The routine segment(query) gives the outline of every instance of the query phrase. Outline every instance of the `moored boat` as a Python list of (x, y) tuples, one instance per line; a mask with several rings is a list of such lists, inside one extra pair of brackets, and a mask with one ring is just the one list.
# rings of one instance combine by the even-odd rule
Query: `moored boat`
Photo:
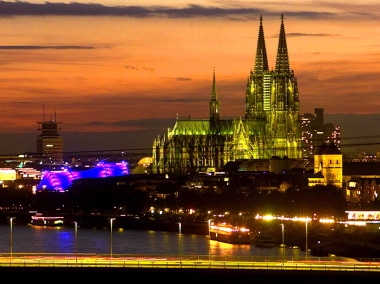
[(40, 226), (63, 226), (64, 224), (64, 217), (62, 216), (46, 216), (41, 213), (36, 213), (35, 215), (31, 216), (31, 225)]
[(267, 234), (260, 234), (260, 233), (256, 235), (253, 240), (253, 245), (257, 247), (273, 247), (277, 244), (276, 243), (274, 239), (271, 235)]
[(222, 242), (234, 244), (250, 244), (251, 240), (250, 235), (250, 230), (247, 228), (238, 226), (234, 226), (230, 224), (226, 223), (218, 223), (216, 224), (211, 224), (210, 227), (210, 239)]

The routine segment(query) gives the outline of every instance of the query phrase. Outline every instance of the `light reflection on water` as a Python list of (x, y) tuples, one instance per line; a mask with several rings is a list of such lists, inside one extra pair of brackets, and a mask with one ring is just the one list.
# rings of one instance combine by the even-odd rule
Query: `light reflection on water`
[(288, 258), (300, 258), (305, 257), (305, 252), (301, 252), (300, 248), (287, 248), (283, 249), (282, 247), (278, 246), (271, 248), (266, 248), (256, 247), (252, 245), (247, 244), (241, 245), (237, 245), (231, 244), (215, 241), (210, 241), (210, 252), (212, 255), (227, 256), (246, 256), (275, 257), (282, 256), (283, 252)]
[[(242, 256), (246, 257), (255, 256), (260, 256), (277, 257), (282, 255), (283, 250), (281, 247), (265, 248), (259, 248), (252, 245), (240, 245), (224, 243), (212, 240), (210, 241), (208, 235), (186, 234), (179, 235), (178, 233), (172, 232), (133, 230), (120, 229), (112, 231), (112, 254), (141, 255), (163, 255), (167, 256), (190, 255), (210, 255), (223, 257), (228, 256)], [(12, 234), (9, 226), (5, 225), (0, 225), (0, 253), (10, 253), (11, 235), (12, 237), (12, 249), (13, 253), (75, 253), (75, 227), (42, 227), (27, 225), (16, 225), (12, 226)], [(77, 228), (77, 253), (110, 254), (111, 248), (111, 234), (110, 230), (104, 229), (85, 229)], [(299, 258), (304, 257), (305, 252), (298, 249), (285, 248), (285, 253), (288, 258)]]

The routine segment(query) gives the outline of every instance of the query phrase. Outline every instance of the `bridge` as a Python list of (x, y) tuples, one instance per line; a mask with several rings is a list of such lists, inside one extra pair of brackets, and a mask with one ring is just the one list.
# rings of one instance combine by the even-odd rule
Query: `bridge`
[(304, 283), (332, 283), (338, 281), (353, 282), (374, 279), (378, 280), (380, 276), (380, 262), (374, 261), (368, 261), (364, 262), (355, 260), (342, 261), (338, 259), (334, 260), (330, 258), (313, 258), (293, 260), (273, 258), (266, 258), (260, 261), (254, 261), (250, 259), (226, 260), (207, 256), (193, 256), (185, 255), (176, 257), (124, 255), (112, 255), (80, 254), (56, 255), (52, 254), (4, 254), (0, 256), (0, 273), (8, 273), (16, 276), (19, 271), (25, 275), (37, 273), (44, 274), (59, 273), (59, 280), (63, 277), (69, 280), (72, 273), (80, 274), (86, 277), (98, 277), (102, 276), (133, 275), (142, 280), (147, 277), (167, 282), (171, 279), (182, 279), (187, 282), (192, 279), (198, 283), (203, 283), (203, 280), (216, 281), (223, 283), (228, 280), (233, 281), (247, 279), (263, 279), (267, 282), (271, 280), (275, 281)]

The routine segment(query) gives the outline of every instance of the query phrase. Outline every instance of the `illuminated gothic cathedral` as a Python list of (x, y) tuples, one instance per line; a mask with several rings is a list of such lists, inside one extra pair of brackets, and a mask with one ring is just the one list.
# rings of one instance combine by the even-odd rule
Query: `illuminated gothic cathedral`
[(164, 137), (158, 137), (153, 141), (152, 169), (153, 173), (188, 173), (204, 171), (219, 171), (228, 162), (240, 159), (269, 159), (275, 156), (292, 158), (297, 159), (302, 157), (301, 144), (302, 137), (299, 94), (296, 77), (290, 67), (283, 16), (282, 14), (275, 68), (269, 71), (263, 25), (261, 16), (259, 29), (255, 62), (254, 68), (250, 72), (247, 82), (245, 100), (245, 118), (225, 119), (220, 118), (220, 106), (216, 88), (215, 69), (213, 75), (211, 98), (209, 105), (210, 112), (208, 119), (177, 119), (173, 128), (168, 130)]

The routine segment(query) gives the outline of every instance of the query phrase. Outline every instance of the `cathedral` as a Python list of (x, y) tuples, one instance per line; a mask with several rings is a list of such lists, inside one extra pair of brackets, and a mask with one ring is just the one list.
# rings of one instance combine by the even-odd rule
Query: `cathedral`
[(220, 113), (220, 103), (217, 96), (215, 68), (213, 72), (211, 98), (209, 105), (209, 119), (177, 119), (173, 128), (169, 129), (163, 137), (156, 138), (153, 143), (152, 162), (152, 173), (175, 173), (180, 174), (207, 171), (220, 171), (227, 162), (243, 159), (269, 159), (273, 157), (285, 157), (293, 159), (297, 159), (302, 157), (301, 141), (302, 137), (300, 107), (297, 79), (290, 68), (283, 14), (282, 14), (275, 67), (270, 70), (268, 62), (263, 25), (261, 15), (258, 35), (256, 55), (253, 70), (251, 69), (247, 81), (245, 99), (245, 111), (244, 118), (222, 119)]

